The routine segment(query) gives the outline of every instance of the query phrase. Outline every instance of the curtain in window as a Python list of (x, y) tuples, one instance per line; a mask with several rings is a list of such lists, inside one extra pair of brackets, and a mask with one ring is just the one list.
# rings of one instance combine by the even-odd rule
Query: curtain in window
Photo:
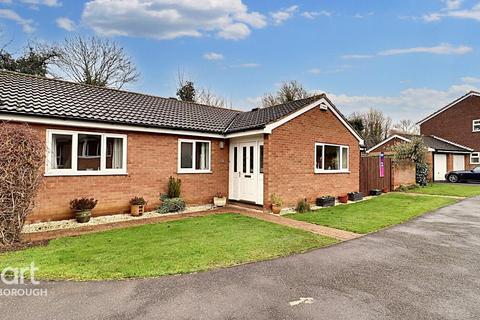
[(115, 140), (114, 138), (112, 157), (112, 168), (115, 169), (121, 169), (122, 167), (123, 156), (122, 158), (123, 151), (123, 140), (118, 138), (116, 138)]
[(58, 169), (57, 158), (57, 139), (55, 135), (52, 136), (51, 155), (51, 168), (54, 169)]

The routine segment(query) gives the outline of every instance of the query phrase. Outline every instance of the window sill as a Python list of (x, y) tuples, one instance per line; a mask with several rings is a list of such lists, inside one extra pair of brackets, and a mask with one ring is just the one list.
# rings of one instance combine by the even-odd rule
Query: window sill
[(61, 177), (66, 176), (64, 177), (83, 176), (128, 176), (127, 172), (118, 173), (108, 172), (92, 172), (86, 171), (88, 172), (81, 172), (61, 173), (45, 173), (44, 176), (47, 177)]
[(315, 170), (314, 173), (317, 174), (350, 174), (350, 171), (348, 170)]
[(182, 171), (177, 171), (177, 174), (210, 174), (213, 172), (209, 170), (208, 171), (188, 170), (180, 170)]

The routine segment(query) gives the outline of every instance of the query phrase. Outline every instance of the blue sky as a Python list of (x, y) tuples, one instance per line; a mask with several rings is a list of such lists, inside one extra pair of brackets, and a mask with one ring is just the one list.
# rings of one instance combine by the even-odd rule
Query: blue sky
[(294, 0), (258, 1), (236, 0), (102, 0), (80, 1), (54, 0), (0, 0), (0, 25), (3, 30), (3, 43), (12, 39), (9, 50), (18, 52), (27, 41), (58, 41), (77, 34), (94, 35), (113, 39), (121, 44), (136, 63), (141, 74), (141, 80), (127, 89), (168, 97), (175, 95), (176, 77), (178, 70), (186, 72), (199, 84), (231, 100), (235, 108), (250, 109), (257, 104), (263, 94), (275, 90), (282, 81), (294, 79), (303, 83), (309, 90), (327, 93), (345, 114), (374, 107), (382, 110), (396, 121), (402, 119), (417, 120), (469, 91), (480, 87), (480, 0), (362, 0)]

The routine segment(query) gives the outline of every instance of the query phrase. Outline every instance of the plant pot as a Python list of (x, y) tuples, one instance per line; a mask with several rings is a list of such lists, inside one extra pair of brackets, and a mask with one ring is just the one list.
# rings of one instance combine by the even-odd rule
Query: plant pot
[(134, 216), (139, 216), (143, 215), (144, 211), (144, 205), (131, 205), (131, 215)]
[(327, 207), (334, 206), (335, 204), (335, 197), (331, 196), (325, 196), (327, 197), (322, 197), (316, 198), (316, 205), (322, 207)]
[(282, 206), (272, 204), (272, 212), (275, 214), (280, 214), (282, 208), (280, 207)]
[(340, 203), (348, 203), (348, 195), (341, 195), (343, 196), (339, 196), (338, 199)]
[(382, 191), (382, 193), (388, 193), (388, 189), (387, 188), (383, 188)]
[(373, 196), (378, 196), (382, 194), (382, 191), (379, 189), (373, 189), (370, 191), (370, 195)]
[(213, 201), (215, 206), (218, 207), (223, 207), (225, 206), (227, 201), (226, 197), (214, 197), (214, 201)]
[(81, 211), (76, 211), (75, 214), (75, 218), (78, 223), (86, 223), (90, 221), (91, 215), (91, 210), (83, 210)]
[(348, 193), (348, 200), (351, 201), (358, 201), (363, 199), (363, 193), (359, 192), (350, 192), (352, 193)]

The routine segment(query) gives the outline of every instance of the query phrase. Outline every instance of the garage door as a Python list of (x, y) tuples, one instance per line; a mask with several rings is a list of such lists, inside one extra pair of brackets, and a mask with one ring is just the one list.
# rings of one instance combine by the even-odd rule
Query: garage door
[(445, 175), (447, 172), (447, 158), (445, 154), (435, 154), (434, 157), (434, 180), (436, 181), (440, 181), (445, 180)]
[(465, 159), (464, 155), (454, 155), (453, 162), (453, 169), (454, 171), (461, 170), (465, 170)]

